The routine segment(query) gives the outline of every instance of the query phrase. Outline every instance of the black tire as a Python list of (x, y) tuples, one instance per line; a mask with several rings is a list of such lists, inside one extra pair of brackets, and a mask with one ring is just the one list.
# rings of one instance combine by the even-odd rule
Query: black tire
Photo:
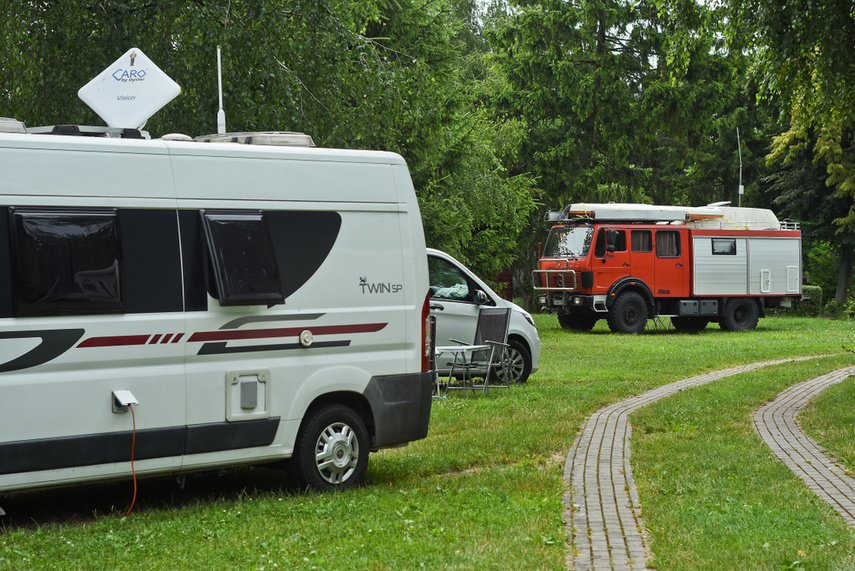
[(364, 477), (367, 467), (370, 447), (367, 430), (361, 418), (351, 409), (342, 405), (333, 404), (321, 406), (309, 412), (304, 420), (296, 440), (294, 454), (289, 466), (289, 474), (293, 482), (300, 487), (310, 487), (321, 491), (342, 490), (358, 485)]
[(596, 324), (598, 317), (586, 314), (566, 314), (558, 313), (558, 321), (562, 328), (581, 332), (590, 331)]
[(682, 317), (671, 317), (671, 323), (676, 330), (686, 332), (698, 332), (706, 328), (709, 322), (709, 319), (704, 317)]
[(502, 360), (505, 365), (504, 369), (505, 373), (504, 378), (500, 371), (492, 368), (490, 376), (492, 381), (505, 384), (525, 383), (530, 375), (532, 367), (532, 360), (530, 350), (526, 347), (524, 343), (514, 338), (508, 340), (509, 347), (503, 350)]
[(620, 294), (610, 308), (607, 316), (607, 320), (609, 327), (612, 332), (629, 334), (636, 333), (641, 333), (645, 328), (648, 317), (648, 308), (642, 296), (638, 293), (634, 291), (627, 291)]
[(742, 331), (756, 328), (759, 320), (759, 307), (756, 301), (752, 298), (730, 298), (725, 305), (724, 313), (721, 319), (720, 324), (721, 329), (727, 331)]

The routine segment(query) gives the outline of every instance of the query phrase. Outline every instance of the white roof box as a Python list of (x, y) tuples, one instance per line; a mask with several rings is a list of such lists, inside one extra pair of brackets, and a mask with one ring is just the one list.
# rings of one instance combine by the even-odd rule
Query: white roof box
[(303, 147), (315, 147), (312, 137), (304, 133), (294, 132), (266, 131), (268, 132), (239, 132), (207, 135), (196, 137), (196, 140), (202, 142), (228, 142), (246, 144)]
[(24, 123), (15, 119), (9, 118), (0, 117), (0, 132), (7, 133), (28, 133)]
[(721, 218), (713, 219), (698, 220), (693, 223), (695, 228), (738, 230), (781, 230), (781, 225), (776, 216), (771, 210), (758, 208), (728, 207), (718, 207), (722, 214)]
[(630, 203), (574, 203), (565, 208), (564, 212), (566, 217), (580, 217), (603, 221), (650, 222), (687, 222), (693, 220), (712, 218), (720, 218), (722, 214), (721, 209), (716, 207), (698, 207), (668, 206)]

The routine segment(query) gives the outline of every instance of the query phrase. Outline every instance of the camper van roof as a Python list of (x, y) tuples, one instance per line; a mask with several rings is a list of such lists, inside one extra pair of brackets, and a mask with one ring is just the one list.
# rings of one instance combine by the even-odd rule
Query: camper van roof
[[(79, 125), (56, 125), (33, 127), (27, 128), (24, 123), (16, 119), (0, 117), (0, 133), (69, 135), (74, 136), (134, 139), (151, 139), (150, 135), (147, 131), (136, 129)], [(201, 142), (233, 143), (272, 146), (311, 147), (316, 146), (311, 136), (304, 133), (285, 131), (266, 131), (262, 132), (240, 132), (206, 135), (197, 137), (193, 139), (183, 135), (171, 134), (164, 136), (164, 140), (193, 140)]]

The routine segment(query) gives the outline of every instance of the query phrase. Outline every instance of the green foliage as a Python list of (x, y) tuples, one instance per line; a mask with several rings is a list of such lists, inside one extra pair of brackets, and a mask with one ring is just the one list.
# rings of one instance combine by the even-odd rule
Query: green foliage
[(803, 288), (803, 294), (807, 299), (799, 304), (796, 308), (797, 315), (818, 316), (823, 306), (823, 292), (822, 288), (816, 285), (805, 285)]
[(463, 51), (480, 49), (474, 2), (395, 0), (349, 2), (342, 0), (217, 0), (202, 2), (195, 0), (69, 0), (61, 4), (39, 0), (4, 2), (0, 8), (0, 112), (34, 125), (74, 123), (100, 124), (100, 120), (76, 97), (76, 91), (132, 45), (141, 49), (183, 88), (181, 95), (150, 119), (146, 127), (155, 137), (171, 131), (199, 135), (216, 131), (217, 97), (216, 46), (222, 45), (224, 101), (229, 131), (295, 130), (311, 134), (318, 146), (390, 150), (402, 154), (408, 162), (422, 206), (429, 242), (457, 254), (486, 276), (510, 264), (517, 233), (533, 205), (533, 184), (525, 177), (511, 177), (495, 159), (493, 130), (482, 111), (472, 111), (476, 92), (459, 87), (466, 77), (458, 58)]
[[(811, 149), (815, 160), (826, 171), (825, 183), (832, 188), (825, 193), (842, 199), (845, 211), (834, 221), (842, 234), (855, 235), (855, 162), (852, 151), (855, 145), (855, 54), (851, 48), (855, 43), (855, 14), (850, 3), (833, 0), (813, 0), (809, 2), (798, 0), (718, 0), (704, 20), (707, 29), (702, 36), (726, 37), (731, 49), (738, 52), (749, 51), (757, 61), (752, 71), (758, 83), (760, 95), (783, 105), (789, 120), (783, 133), (773, 139), (771, 160), (786, 160), (806, 149)], [(688, 26), (697, 22), (698, 9), (695, 3), (681, 0), (659, 0), (660, 8), (685, 25), (671, 37), (670, 54), (685, 65), (685, 47), (696, 43), (697, 37)]]
[(679, 24), (658, 11), (652, 2), (623, 3), (610, 0), (588, 0), (572, 3), (549, 0), (520, 0), (487, 30), (509, 84), (497, 101), (498, 108), (521, 120), (526, 131), (511, 172), (531, 172), (544, 190), (547, 203), (557, 209), (572, 201), (616, 201), (701, 204), (723, 200), (738, 201), (739, 163), (736, 129), (741, 128), (747, 195), (758, 199), (758, 181), (763, 172), (765, 111), (756, 106), (752, 87), (741, 80), (747, 59), (737, 54), (723, 54), (711, 39), (693, 46), (686, 68), (677, 73), (666, 60), (666, 38)]

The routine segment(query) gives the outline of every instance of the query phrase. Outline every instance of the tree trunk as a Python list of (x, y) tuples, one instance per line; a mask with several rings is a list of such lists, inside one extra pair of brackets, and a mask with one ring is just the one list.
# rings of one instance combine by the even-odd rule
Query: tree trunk
[(840, 261), (840, 268), (838, 278), (837, 288), (835, 298), (836, 303), (844, 304), (847, 300), (847, 295), (849, 287), (849, 282), (852, 271), (852, 260), (847, 256), (843, 256)]

